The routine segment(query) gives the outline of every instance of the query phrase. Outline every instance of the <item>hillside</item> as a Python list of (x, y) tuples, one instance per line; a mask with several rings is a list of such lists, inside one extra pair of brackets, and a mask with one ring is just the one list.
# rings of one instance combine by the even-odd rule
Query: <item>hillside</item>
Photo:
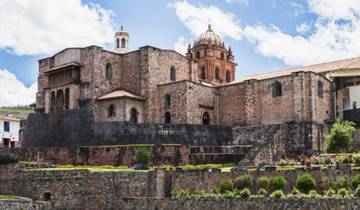
[(21, 119), (25, 119), (28, 115), (30, 113), (34, 112), (34, 109), (32, 107), (28, 106), (17, 106), (15, 107), (0, 107), (0, 116), (3, 115), (7, 114), (11, 114), (16, 118)]

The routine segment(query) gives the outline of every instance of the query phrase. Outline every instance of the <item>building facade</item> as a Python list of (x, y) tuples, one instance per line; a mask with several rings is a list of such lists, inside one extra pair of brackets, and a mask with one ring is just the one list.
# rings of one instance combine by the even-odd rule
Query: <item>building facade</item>
[(0, 136), (1, 142), (0, 147), (12, 148), (21, 146), (20, 145), (19, 139), (20, 129), (20, 119), (17, 119), (10, 115), (3, 115), (5, 116), (0, 116)]
[[(45, 113), (76, 109), (86, 109), (93, 113), (95, 121), (112, 121), (142, 123), (201, 124), (224, 125), (269, 125), (287, 122), (310, 122), (321, 125), (326, 124), (338, 118), (357, 120), (359, 115), (360, 93), (360, 58), (355, 58), (255, 75), (235, 81), (236, 65), (231, 47), (226, 47), (223, 40), (209, 25), (208, 30), (195, 41), (193, 46), (189, 45), (186, 55), (170, 50), (165, 50), (150, 46), (145, 46), (135, 51), (128, 51), (129, 33), (122, 31), (115, 34), (115, 51), (108, 51), (96, 46), (81, 48), (68, 48), (52, 56), (39, 61), (39, 72), (36, 111)], [(322, 137), (324, 132), (314, 129), (310, 135)]]

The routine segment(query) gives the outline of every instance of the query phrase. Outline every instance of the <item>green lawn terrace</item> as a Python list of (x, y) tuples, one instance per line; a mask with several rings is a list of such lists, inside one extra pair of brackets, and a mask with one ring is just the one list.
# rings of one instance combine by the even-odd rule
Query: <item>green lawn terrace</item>
[(26, 119), (29, 114), (34, 112), (34, 108), (29, 106), (15, 106), (13, 107), (0, 107), (0, 116), (4, 116), (9, 114), (13, 116), (14, 118), (21, 119)]

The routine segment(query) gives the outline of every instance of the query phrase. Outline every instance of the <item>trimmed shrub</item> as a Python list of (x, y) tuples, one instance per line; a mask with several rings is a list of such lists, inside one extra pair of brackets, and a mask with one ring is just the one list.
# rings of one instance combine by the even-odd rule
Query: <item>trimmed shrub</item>
[(331, 129), (329, 134), (325, 136), (326, 147), (326, 151), (330, 153), (332, 153), (347, 152), (353, 141), (353, 135), (356, 131), (354, 125), (355, 125), (353, 122), (337, 120), (333, 125)]
[(230, 191), (226, 191), (223, 196), (225, 197), (223, 198), (230, 199), (234, 199), (236, 196), (234, 192)]
[(355, 191), (354, 193), (354, 197), (360, 198), (360, 186), (358, 186)]
[(292, 189), (292, 194), (294, 195), (298, 195), (302, 193), (295, 187)]
[(314, 198), (312, 199), (316, 198), (320, 198), (321, 196), (322, 195), (318, 194), (316, 190), (310, 190), (308, 194), (310, 198)]
[(251, 177), (248, 175), (242, 175), (238, 177), (234, 180), (234, 186), (238, 189), (242, 189), (251, 187), (252, 183)]
[(334, 189), (330, 188), (325, 192), (325, 195), (330, 198), (335, 196), (336, 195), (336, 191)]
[(250, 197), (251, 193), (249, 189), (247, 188), (245, 188), (241, 190), (239, 194), (239, 195), (241, 198), (246, 199)]
[(264, 177), (260, 177), (256, 180), (256, 184), (258, 188), (262, 188), (267, 190), (269, 189), (270, 181), (268, 177), (262, 176)]
[(261, 195), (266, 196), (268, 193), (266, 189), (262, 188), (260, 188), (258, 192), (258, 195)]
[(272, 199), (273, 198), (275, 198), (280, 199), (285, 197), (285, 196), (282, 190), (277, 190), (275, 191), (271, 194)]
[(315, 180), (311, 175), (307, 174), (303, 174), (303, 175), (297, 177), (296, 184), (296, 189), (297, 189), (301, 192), (307, 194), (312, 190), (315, 189), (316, 185), (316, 181)]
[(341, 177), (337, 177), (334, 184), (335, 185), (335, 189), (339, 190), (340, 189), (345, 188), (346, 190), (349, 186), (349, 181), (348, 177), (344, 176), (339, 176)]
[(275, 176), (270, 178), (270, 186), (273, 191), (280, 190), (284, 190), (287, 185), (287, 180), (282, 176)]
[(233, 191), (234, 187), (234, 184), (232, 180), (227, 177), (223, 179), (222, 179), (219, 186), (220, 193), (222, 194), (228, 191)]
[(360, 174), (356, 174), (358, 175), (353, 176), (351, 180), (351, 183), (352, 189), (357, 189), (360, 184)]
[(144, 165), (142, 166), (148, 167), (150, 161), (153, 155), (152, 156), (152, 152), (149, 151), (149, 150), (145, 148), (142, 148), (136, 151), (136, 163), (139, 164)]
[(174, 198), (189, 198), (191, 194), (189, 190), (187, 189), (172, 189), (171, 192), (171, 197)]
[(346, 188), (342, 188), (340, 189), (339, 189), (337, 194), (341, 197), (344, 198), (350, 198), (350, 195), (347, 189)]
[(200, 189), (199, 191), (199, 189), (195, 189), (192, 194), (192, 197), (198, 198), (202, 198), (207, 196), (206, 195), (205, 191)]
[(215, 187), (211, 189), (211, 192), (215, 194), (222, 194), (220, 192), (220, 188), (219, 187)]

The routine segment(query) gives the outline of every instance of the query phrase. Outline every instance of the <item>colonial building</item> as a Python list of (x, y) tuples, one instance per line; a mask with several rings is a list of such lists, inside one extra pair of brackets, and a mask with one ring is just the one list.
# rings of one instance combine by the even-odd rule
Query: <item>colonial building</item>
[[(136, 123), (210, 124), (229, 125), (268, 125), (286, 122), (311, 122), (315, 125), (323, 125), (337, 118), (343, 118), (358, 121), (360, 101), (360, 58), (355, 58), (308, 66), (267, 73), (248, 77), (235, 81), (236, 65), (231, 47), (227, 47), (222, 39), (209, 25), (208, 30), (197, 39), (192, 46), (190, 44), (185, 56), (172, 50), (165, 50), (150, 46), (143, 46), (139, 50), (128, 52), (129, 33), (122, 31), (115, 34), (115, 51), (109, 51), (97, 46), (81, 48), (68, 48), (52, 56), (39, 61), (39, 72), (37, 102), (37, 111), (45, 113), (76, 109), (87, 109), (93, 114), (95, 121), (128, 121)], [(314, 128), (310, 135), (323, 139), (322, 126)]]
[(0, 116), (0, 138), (1, 142), (0, 147), (12, 148), (21, 146), (20, 145), (19, 139), (20, 129), (20, 119), (15, 118), (11, 115), (3, 115), (5, 116)]

